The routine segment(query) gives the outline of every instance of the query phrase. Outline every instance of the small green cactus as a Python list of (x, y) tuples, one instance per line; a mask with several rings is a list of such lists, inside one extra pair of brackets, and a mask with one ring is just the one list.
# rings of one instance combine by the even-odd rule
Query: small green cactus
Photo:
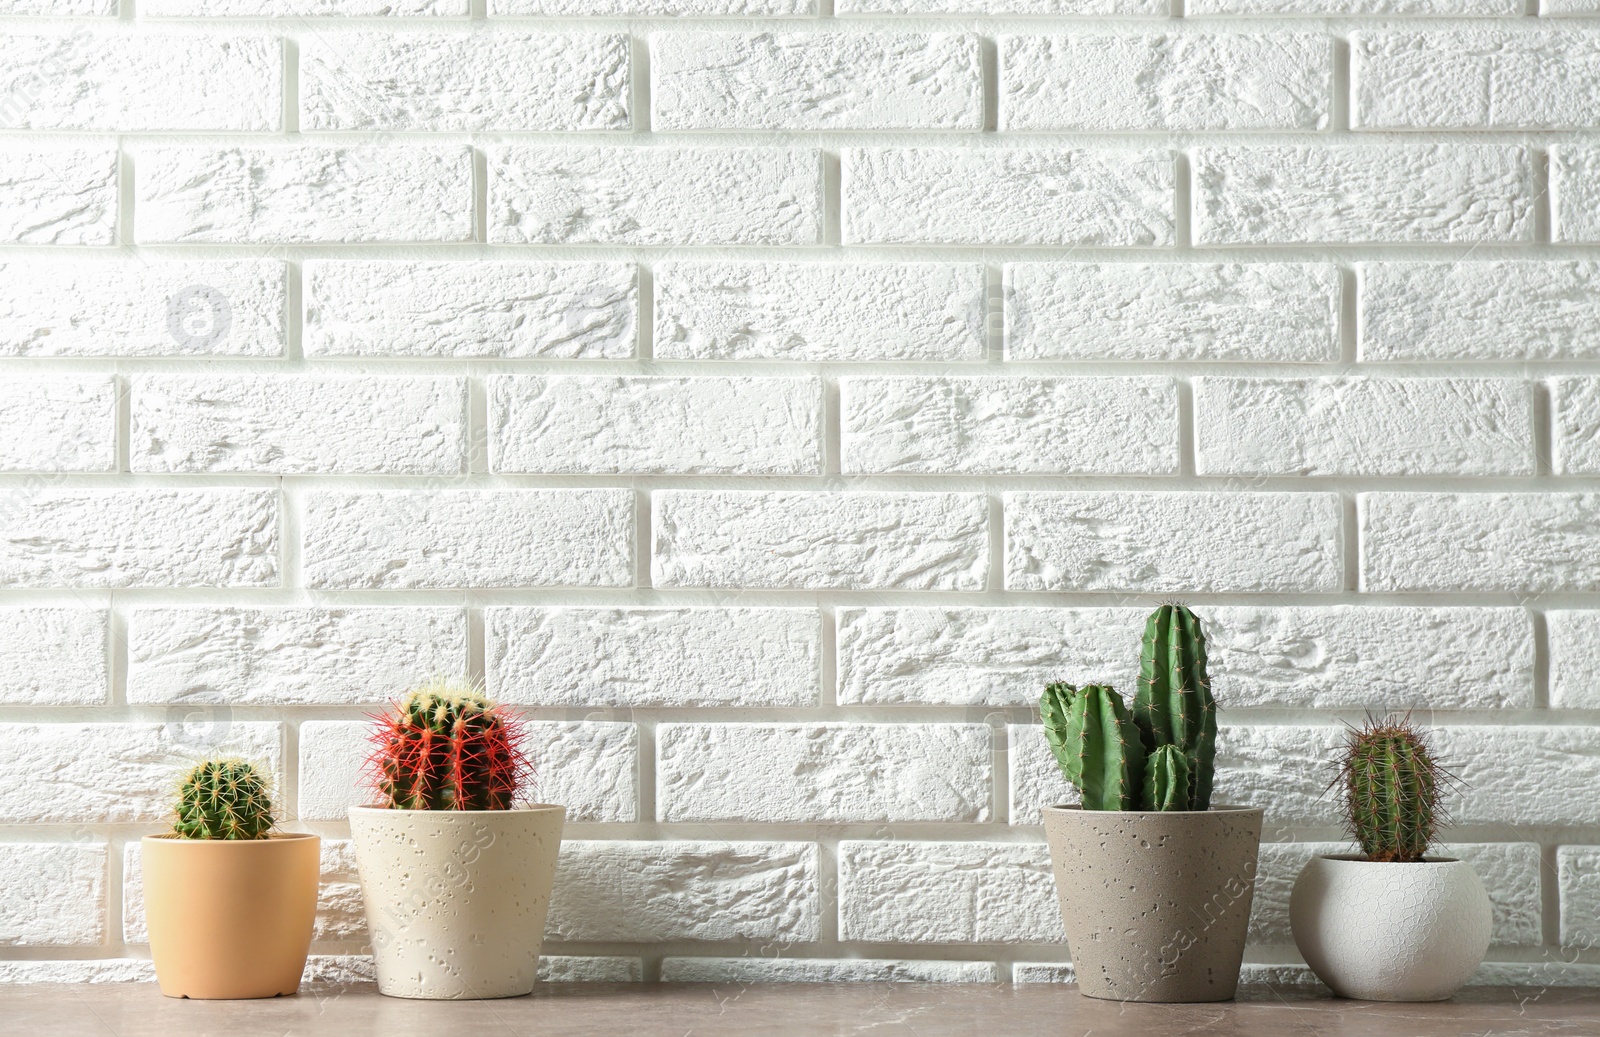
[(1176, 745), (1187, 758), (1191, 785), (1189, 805), (1175, 809), (1208, 810), (1213, 782), (1216, 735), (1216, 708), (1208, 679), (1206, 640), (1196, 615), (1182, 604), (1163, 604), (1149, 616), (1142, 641), (1138, 687), (1132, 711), (1148, 754), (1165, 745)]
[(232, 840), (266, 839), (275, 823), (268, 781), (253, 765), (236, 759), (214, 759), (200, 763), (187, 774), (180, 785), (174, 828), (176, 835), (186, 839)]
[(1108, 685), (1087, 685), (1080, 689), (1065, 683), (1048, 684), (1041, 703), (1046, 735), (1063, 773), (1079, 788), (1084, 810), (1132, 810), (1138, 805), (1145, 763), (1139, 734), (1121, 697)]
[(1188, 758), (1176, 745), (1169, 744), (1158, 747), (1146, 760), (1146, 774), (1140, 809), (1148, 811), (1180, 811), (1189, 809), (1191, 786)]
[(1434, 758), (1423, 732), (1410, 722), (1409, 715), (1398, 719), (1369, 718), (1363, 727), (1351, 730), (1339, 776), (1345, 790), (1345, 820), (1351, 835), (1359, 843), (1366, 858), (1375, 862), (1416, 862), (1422, 860), (1445, 818), (1441, 803), (1443, 787), (1453, 780)]

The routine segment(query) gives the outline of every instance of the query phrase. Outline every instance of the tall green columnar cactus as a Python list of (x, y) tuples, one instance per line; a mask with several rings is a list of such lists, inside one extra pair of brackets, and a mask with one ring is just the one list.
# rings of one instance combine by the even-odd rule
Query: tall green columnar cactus
[(176, 834), (185, 839), (234, 840), (266, 839), (274, 825), (273, 810), (267, 781), (251, 764), (233, 759), (216, 759), (200, 763), (184, 778), (180, 786), (174, 828)]
[(1346, 825), (1368, 859), (1377, 862), (1416, 862), (1422, 859), (1444, 819), (1441, 803), (1442, 785), (1451, 780), (1433, 756), (1421, 731), (1411, 724), (1408, 717), (1395, 721), (1372, 719), (1351, 734), (1340, 774), (1346, 791)]
[(1145, 763), (1140, 736), (1120, 696), (1108, 685), (1086, 685), (1080, 689), (1065, 683), (1048, 684), (1040, 702), (1047, 739), (1066, 777), (1079, 789), (1084, 810), (1137, 810)]
[(1176, 745), (1187, 759), (1190, 785), (1189, 806), (1176, 809), (1209, 810), (1213, 781), (1216, 734), (1216, 709), (1206, 669), (1206, 641), (1198, 618), (1184, 605), (1164, 604), (1149, 616), (1142, 641), (1139, 682), (1133, 708), (1133, 718), (1140, 731), (1147, 754), (1165, 745)]

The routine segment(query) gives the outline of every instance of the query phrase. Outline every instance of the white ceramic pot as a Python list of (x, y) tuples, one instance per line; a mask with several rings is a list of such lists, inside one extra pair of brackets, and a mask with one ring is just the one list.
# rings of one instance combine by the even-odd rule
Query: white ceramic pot
[(1430, 858), (1418, 863), (1374, 863), (1355, 856), (1320, 856), (1308, 862), (1295, 883), (1290, 900), (1291, 927), (1298, 949), (1316, 975), (1340, 996), (1377, 1001), (1436, 1001), (1448, 998), (1470, 977), (1488, 950), (1492, 925), (1492, 907), (1483, 885), (1470, 866), (1459, 859)]
[(520, 996), (533, 990), (565, 814), (564, 806), (537, 805), (502, 811), (438, 811), (351, 807), (350, 822), (381, 994), (423, 999), (475, 999)]

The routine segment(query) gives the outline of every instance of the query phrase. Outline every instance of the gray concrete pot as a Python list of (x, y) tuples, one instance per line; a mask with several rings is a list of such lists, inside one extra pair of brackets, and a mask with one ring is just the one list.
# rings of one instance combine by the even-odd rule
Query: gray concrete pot
[(1196, 812), (1086, 811), (1074, 806), (1055, 806), (1042, 811), (1063, 918), (1080, 992), (1090, 997), (1139, 1002), (1211, 1002), (1231, 999), (1236, 991), (1252, 903), (1263, 814), (1262, 808), (1219, 806)]

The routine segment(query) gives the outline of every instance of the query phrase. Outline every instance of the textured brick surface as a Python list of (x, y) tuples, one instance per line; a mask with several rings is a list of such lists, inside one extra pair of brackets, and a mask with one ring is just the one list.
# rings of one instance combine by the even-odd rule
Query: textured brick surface
[(1175, 474), (1178, 467), (1177, 386), (1167, 379), (993, 378), (843, 378), (840, 383), (843, 472), (850, 473), (986, 473)]
[(438, 491), (314, 492), (305, 502), (305, 573), (310, 586), (353, 589), (527, 585), (542, 586), (626, 586), (632, 584), (633, 497), (622, 490), (503, 490), (499, 491)]
[(1331, 265), (1278, 263), (1222, 264), (1159, 263), (1014, 263), (1005, 266), (1005, 352), (1008, 360), (1217, 360), (1299, 362), (1336, 360), (1341, 292), (1339, 271)]
[(978, 38), (948, 33), (712, 33), (697, 31), (653, 33), (650, 38), (651, 62), (652, 128), (659, 130), (760, 129), (982, 129), (983, 105)]
[(1064, 941), (1048, 850), (1042, 843), (847, 841), (839, 846), (840, 938), (885, 943), (1043, 943)]
[(637, 276), (632, 263), (500, 261), (488, 262), (438, 262), (314, 260), (304, 264), (304, 347), (310, 356), (489, 357), (557, 359), (625, 359), (633, 354), (638, 320)]
[(652, 495), (652, 575), (657, 586), (962, 590), (982, 589), (987, 575), (987, 503), (981, 495), (969, 493), (834, 493), (738, 491), (667, 491)]
[(1195, 380), (1196, 470), (1203, 474), (1266, 475), (1532, 475), (1534, 468), (1531, 385), (1507, 379), (1229, 379), (1208, 377)]
[(99, 705), (109, 701), (108, 643), (108, 622), (106, 614), (98, 609), (31, 607), (26, 606), (0, 609), (0, 705)]
[(115, 377), (114, 376), (16, 377), (0, 384), (0, 471), (41, 472), (108, 472), (116, 469), (116, 412), (118, 389)]
[(1528, 149), (1512, 146), (1431, 144), (1425, 145), (1347, 146), (1327, 149), (1304, 146), (1203, 147), (1191, 153), (1194, 176), (1194, 241), (1201, 245), (1510, 242), (1531, 242), (1534, 233), (1532, 164)]
[(1359, 502), (1362, 544), (1361, 587), (1369, 591), (1417, 591), (1438, 589), (1540, 591), (1600, 589), (1600, 566), (1594, 550), (1600, 542), (1600, 531), (1591, 520), (1600, 498), (1588, 493), (1424, 493), (1382, 492), (1362, 494)]
[(1020, 148), (995, 149), (847, 148), (841, 156), (843, 191), (843, 240), (849, 244), (938, 244), (1162, 246), (1174, 243), (1174, 175), (1172, 158), (1167, 152)]
[(1009, 130), (1182, 130), (1323, 129), (1328, 122), (1332, 51), (1327, 37), (1308, 33), (1192, 34), (1005, 36), (1000, 39), (1000, 127)]
[(1600, 611), (1561, 609), (1546, 612), (1545, 619), (1548, 635), (1551, 704), (1556, 707), (1588, 709), (1600, 708), (1600, 619)]
[(990, 819), (990, 743), (988, 726), (968, 724), (834, 724), (668, 724), (657, 727), (657, 819), (666, 822), (768, 821), (855, 822), (939, 821), (980, 822)]
[(0, 946), (93, 946), (103, 942), (107, 926), (108, 893), (107, 852), (106, 844), (37, 843), (0, 843), (0, 864), (9, 878), (0, 893)]
[[(1114, 590), (1150, 592), (1335, 590), (1341, 585), (1340, 515), (1337, 498), (1328, 494), (1064, 492), (1013, 492), (1005, 494), (1005, 584), (1011, 590)], [(1209, 545), (1203, 554), (1190, 549), (1197, 536)]]
[(131, 458), (133, 470), (144, 472), (255, 472), (281, 474), (397, 474), (448, 475), (462, 471), (465, 460), (466, 382), (455, 378), (321, 378), (304, 376), (150, 376), (131, 378)]
[(0, 244), (114, 245), (118, 212), (118, 161), (116, 147), (106, 144), (0, 143)]
[(487, 683), (492, 695), (510, 702), (568, 706), (804, 706), (818, 703), (821, 668), (821, 616), (812, 608), (583, 608), (497, 607), (485, 611)]
[(1552, 240), (1563, 242), (1600, 242), (1600, 147), (1564, 144), (1551, 148), (1549, 173), (1552, 199)]
[(627, 37), (614, 34), (500, 32), (433, 34), (378, 32), (322, 32), (309, 39), (300, 56), (301, 130), (609, 130), (629, 128), (629, 47)]
[(1553, 407), (1553, 421), (1552, 464), (1557, 474), (1594, 474), (1600, 471), (1600, 443), (1595, 442), (1600, 435), (1600, 381), (1593, 378), (1562, 378), (1551, 383), (1550, 390)]
[(835, 959), (674, 957), (664, 959), (661, 966), (662, 982), (772, 983), (777, 982), (825, 983), (852, 982), (960, 982), (991, 983), (999, 981), (999, 967), (994, 962), (929, 960)]
[(496, 472), (787, 475), (813, 474), (821, 470), (822, 386), (817, 380), (788, 378), (682, 378), (497, 376), (490, 381), (489, 441), (492, 467)]
[(673, 360), (791, 360), (795, 361), (968, 360), (984, 358), (984, 270), (977, 264), (737, 263), (672, 260), (654, 267), (654, 356)]

